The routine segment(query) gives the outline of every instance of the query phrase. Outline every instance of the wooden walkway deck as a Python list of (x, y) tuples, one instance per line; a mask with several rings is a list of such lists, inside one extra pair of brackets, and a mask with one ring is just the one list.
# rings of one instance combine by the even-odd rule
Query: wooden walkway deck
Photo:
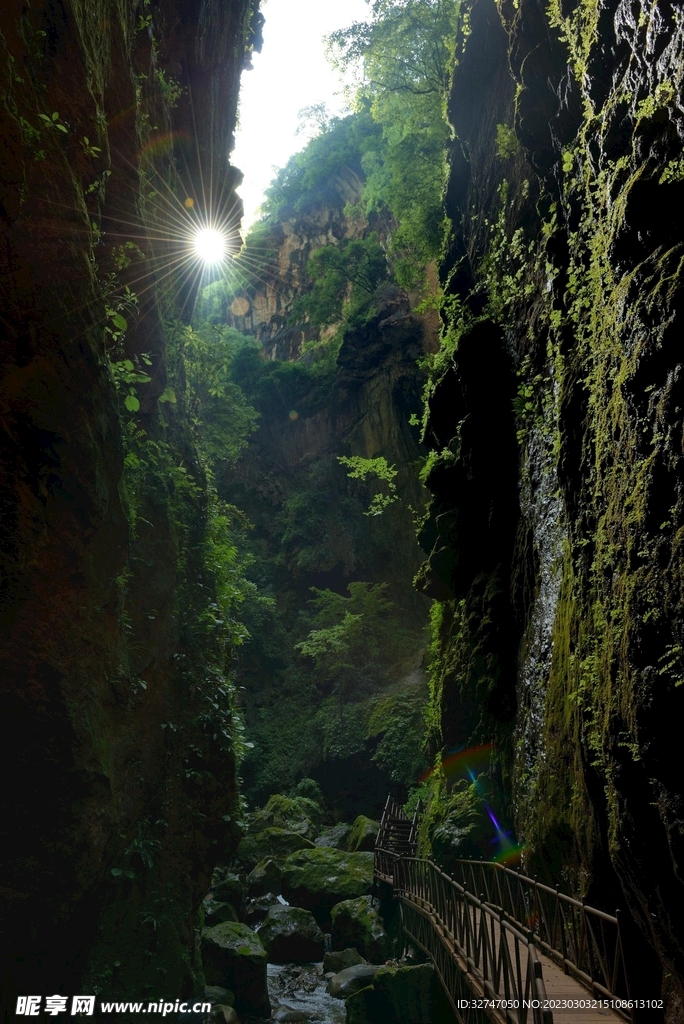
[(401, 902), (402, 925), (407, 938), (430, 956), (459, 1024), (483, 1024), (487, 1018), (495, 1024), (605, 1024), (632, 1020), (630, 1011), (602, 1005), (602, 1001), (629, 999), (629, 989), (621, 943), (618, 917), (602, 912), (510, 869), (491, 862), (459, 861), (456, 866), (457, 879), (448, 875), (431, 861), (413, 856), (416, 822), (401, 817), (401, 810), (389, 799), (375, 851), (375, 880), (392, 886), (394, 897)]

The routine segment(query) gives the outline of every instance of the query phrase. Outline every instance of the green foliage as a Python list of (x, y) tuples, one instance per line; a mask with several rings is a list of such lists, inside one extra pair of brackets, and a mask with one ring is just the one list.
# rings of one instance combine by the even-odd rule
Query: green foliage
[(337, 245), (330, 245), (315, 251), (307, 264), (307, 271), (314, 283), (312, 291), (302, 296), (294, 305), (291, 320), (296, 323), (303, 319), (318, 327), (345, 322), (350, 325), (363, 321), (371, 311), (371, 299), (378, 285), (387, 278), (388, 270), (384, 251), (378, 243), (377, 234), (371, 234), (367, 239), (348, 240)]
[(330, 46), (335, 63), (344, 70), (360, 72), (364, 81), (359, 91), (359, 106), (368, 110), (382, 132), (370, 139), (362, 160), (367, 179), (364, 200), (367, 210), (389, 208), (399, 225), (392, 239), (391, 255), (398, 283), (408, 287), (421, 279), (427, 262), (437, 254), (443, 237), (442, 191), (445, 178), (445, 153), (449, 132), (442, 107), (448, 91), (460, 6), (452, 0), (375, 0), (371, 6), (372, 18), (330, 35)]
[(366, 738), (378, 740), (372, 759), (394, 782), (409, 787), (415, 785), (417, 779), (428, 767), (425, 752), (426, 730), (425, 708), (427, 695), (423, 686), (409, 688), (380, 697), (373, 707), (367, 723)]
[(521, 152), (521, 147), (518, 139), (513, 129), (506, 125), (502, 124), (497, 124), (496, 129), (496, 147), (497, 155), (502, 159), (509, 159), (517, 155)]
[(398, 638), (389, 634), (388, 627), (393, 611), (392, 603), (385, 598), (386, 584), (371, 584), (356, 582), (348, 585), (349, 598), (329, 590), (311, 589), (315, 596), (310, 603), (314, 608), (313, 625), (306, 639), (295, 645), (302, 654), (313, 659), (323, 688), (348, 696), (355, 691), (369, 691), (371, 680), (383, 677), (397, 652), (388, 648)]
[(368, 509), (364, 514), (370, 516), (381, 515), (386, 508), (400, 500), (395, 482), (397, 471), (394, 466), (389, 466), (384, 456), (368, 459), (357, 456), (350, 457), (338, 457), (338, 462), (349, 468), (348, 476), (352, 479), (359, 479), (365, 482), (369, 476), (375, 477), (387, 485), (387, 493), (380, 492), (375, 494)]
[(234, 381), (234, 362), (243, 349), (252, 344), (236, 331), (228, 327), (201, 323), (195, 327), (176, 322), (169, 329), (170, 348), (173, 364), (170, 380), (176, 386), (167, 390), (160, 398), (161, 402), (175, 403), (177, 393), (183, 386), (185, 411), (199, 449), (208, 467), (213, 468), (218, 463), (234, 464), (247, 445), (249, 436), (257, 427), (258, 413), (246, 400), (243, 390)]

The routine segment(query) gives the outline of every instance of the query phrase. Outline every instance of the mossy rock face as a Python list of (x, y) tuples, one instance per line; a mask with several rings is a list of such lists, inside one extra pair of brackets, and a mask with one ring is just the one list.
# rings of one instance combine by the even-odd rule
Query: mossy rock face
[(258, 935), (245, 925), (233, 922), (225, 922), (204, 931), (201, 943), (205, 978), (208, 985), (224, 987), (235, 994), (235, 1006), (238, 1013), (250, 1013), (270, 1017), (270, 1007), (267, 988), (267, 955)]
[(236, 856), (249, 873), (258, 863), (268, 858), (275, 860), (282, 859), (299, 850), (313, 848), (313, 843), (302, 834), (277, 827), (269, 827), (255, 834), (249, 834), (242, 839), (238, 848)]
[(430, 964), (409, 967), (381, 968), (364, 988), (351, 994), (347, 1000), (347, 1024), (375, 1024), (379, 1021), (391, 1021), (395, 1024), (452, 1024), (454, 1019), (446, 998), (441, 989), (434, 970)]
[(344, 901), (333, 907), (331, 912), (332, 926), (332, 942), (333, 950), (342, 950), (353, 946), (370, 962), (375, 964), (384, 963), (390, 954), (390, 944), (380, 912), (374, 907), (371, 896), (366, 895), (354, 900)]
[(265, 807), (252, 815), (248, 829), (249, 834), (256, 834), (270, 828), (276, 828), (296, 833), (313, 841), (320, 830), (323, 817), (323, 811), (317, 803), (305, 797), (296, 797), (292, 798), (278, 794), (271, 797)]
[(376, 839), (380, 826), (379, 822), (360, 814), (355, 820), (352, 826), (347, 842), (347, 849), (352, 852), (365, 851), (373, 851), (375, 846)]
[(265, 946), (270, 963), (285, 963), (294, 961), (309, 962), (321, 960), (324, 954), (324, 935), (312, 914), (308, 911), (298, 907), (279, 905), (270, 908), (265, 921), (260, 930), (259, 937)]
[(315, 840), (315, 847), (326, 847), (343, 850), (348, 850), (348, 840), (351, 830), (351, 826), (345, 823), (341, 823), (323, 831), (319, 837)]
[(370, 984), (376, 975), (382, 968), (376, 965), (358, 964), (344, 969), (333, 976), (329, 981), (329, 991), (332, 998), (347, 999), (354, 993)]
[(239, 915), (245, 895), (245, 887), (243, 882), (236, 873), (217, 870), (214, 874), (211, 885), (211, 898), (217, 903), (231, 903)]
[(206, 898), (203, 903), (204, 909), (204, 918), (206, 927), (212, 927), (223, 922), (228, 921), (238, 922), (238, 918), (236, 910), (232, 903), (218, 902), (210, 898)]
[(282, 880), (283, 895), (292, 904), (312, 911), (319, 922), (326, 920), (332, 908), (338, 903), (370, 893), (373, 880), (373, 855), (367, 852), (349, 853), (329, 848), (315, 848), (294, 853), (284, 861)]
[(267, 858), (256, 865), (247, 878), (248, 893), (250, 897), (264, 896), (268, 893), (280, 894), (282, 869), (279, 863), (271, 859)]
[(364, 964), (366, 962), (357, 949), (351, 947), (340, 951), (333, 951), (325, 953), (323, 960), (323, 970), (326, 974), (330, 972), (336, 974), (350, 967)]

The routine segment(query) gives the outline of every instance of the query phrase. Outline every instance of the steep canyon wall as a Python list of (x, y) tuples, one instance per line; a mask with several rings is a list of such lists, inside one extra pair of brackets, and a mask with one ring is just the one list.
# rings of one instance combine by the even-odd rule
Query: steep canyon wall
[(433, 493), (432, 526), (423, 536), (430, 555), (422, 571), (423, 588), (442, 603), (434, 691), (442, 713), (439, 745), (495, 740), (526, 867), (610, 910), (621, 906), (638, 992), (665, 992), (670, 1020), (682, 1020), (681, 777), (678, 730), (682, 712), (682, 370), (680, 345), (682, 308), (682, 26), (680, 9), (662, 3), (495, 4), (479, 0), (466, 13), (449, 106), (454, 133), (446, 204), (452, 228), (442, 276), (448, 297), (443, 360), (432, 389), (426, 435), (436, 454), (428, 483)]
[(213, 166), (216, 184), (231, 191), (227, 155), (235, 118), (240, 71), (254, 41), (254, 5), (247, 2), (74, 3), (8, 3), (3, 7), (0, 164), (2, 337), (0, 478), (2, 510), (0, 684), (2, 784), (2, 1000), (12, 1014), (16, 992), (92, 992), (134, 998), (187, 995), (203, 986), (193, 938), (195, 915), (216, 858), (233, 848), (236, 787), (228, 700), (222, 721), (212, 721), (212, 701), (220, 688), (225, 651), (202, 622), (214, 583), (206, 559), (207, 502), (205, 485), (184, 417), (181, 393), (173, 404), (166, 389), (164, 318), (178, 309), (162, 286), (170, 250), (186, 244), (178, 232), (186, 197), (203, 201), (199, 172)]

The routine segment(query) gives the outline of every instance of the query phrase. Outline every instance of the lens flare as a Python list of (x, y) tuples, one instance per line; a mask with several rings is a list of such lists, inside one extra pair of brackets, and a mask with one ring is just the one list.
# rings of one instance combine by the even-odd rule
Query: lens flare
[(222, 261), (226, 254), (227, 250), (227, 241), (225, 235), (214, 229), (208, 227), (197, 232), (194, 238), (194, 250), (197, 256), (206, 264), (213, 264)]

